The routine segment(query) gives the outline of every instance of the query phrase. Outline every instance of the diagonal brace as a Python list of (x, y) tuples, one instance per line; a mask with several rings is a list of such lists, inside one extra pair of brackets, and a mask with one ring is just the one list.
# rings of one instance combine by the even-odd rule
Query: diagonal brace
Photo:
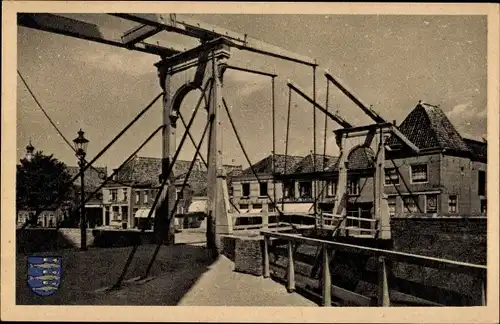
[(328, 117), (336, 122), (340, 125), (345, 128), (349, 128), (353, 126), (352, 125), (346, 121), (340, 116), (336, 114), (331, 113), (315, 101), (308, 96), (300, 89), (292, 83), (289, 80), (287, 83), (288, 87), (292, 89), (300, 95), (305, 99), (311, 103), (318, 109), (328, 116)]

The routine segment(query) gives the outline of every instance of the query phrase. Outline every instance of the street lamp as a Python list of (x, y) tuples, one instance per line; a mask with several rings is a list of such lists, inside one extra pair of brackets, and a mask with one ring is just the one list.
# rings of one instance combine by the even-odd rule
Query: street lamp
[(87, 250), (86, 241), (86, 230), (85, 207), (85, 201), (84, 178), (84, 173), (85, 159), (87, 146), (89, 141), (84, 137), (84, 132), (80, 129), (78, 132), (78, 137), (73, 140), (76, 149), (75, 153), (79, 161), (81, 189), (80, 197), (81, 199), (80, 229), (81, 231), (81, 250)]

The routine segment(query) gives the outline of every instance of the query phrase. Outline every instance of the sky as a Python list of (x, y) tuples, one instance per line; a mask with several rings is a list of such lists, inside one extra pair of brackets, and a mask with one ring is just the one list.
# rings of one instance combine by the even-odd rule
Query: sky
[[(359, 15), (219, 15), (185, 15), (204, 22), (245, 34), (295, 53), (317, 59), (319, 64), (316, 74), (316, 99), (324, 107), (326, 102), (326, 80), (323, 74), (325, 69), (343, 81), (364, 102), (372, 106), (382, 117), (399, 125), (420, 100), (441, 107), (462, 136), (479, 140), (486, 135), (487, 97), (487, 29), (486, 16)], [(18, 68), (40, 103), (68, 140), (72, 141), (82, 127), (89, 142), (87, 158), (91, 159), (123, 129), (161, 90), (154, 64), (159, 57), (22, 27), (18, 27)], [(271, 78), (227, 70), (224, 77), (223, 93), (250, 160), (253, 164), (272, 153)], [(232, 49), (230, 64), (279, 74), (276, 80), (276, 153), (285, 153), (286, 118), (289, 101), (287, 83), (289, 79), (312, 97), (313, 89), (312, 68), (256, 54)], [(18, 77), (17, 94), (17, 159), (22, 158), (30, 138), (35, 149), (49, 153), (69, 165), (77, 165), (74, 153), (47, 120)], [(107, 166), (109, 170), (117, 167), (161, 124), (162, 108), (160, 100), (96, 162), (96, 166)], [(292, 94), (288, 154), (305, 155), (313, 151), (313, 106), (296, 94)], [(355, 105), (330, 83), (329, 110), (334, 110), (353, 125), (365, 125), (373, 122)], [(225, 113), (222, 117), (224, 163), (248, 166)], [(136, 24), (103, 14), (67, 14), (74, 18), (106, 26), (115, 38)], [(186, 47), (196, 46), (196, 40), (183, 36), (169, 34), (152, 38), (161, 45), (176, 44)], [(142, 156), (161, 157), (161, 141), (159, 133), (138, 155)], [(340, 127), (330, 120), (327, 125), (326, 154), (339, 155), (332, 130)], [(323, 153), (324, 115), (317, 110), (316, 153)], [(181, 113), (187, 122), (199, 95), (191, 92), (182, 103)], [(196, 141), (200, 139), (207, 116), (201, 108), (194, 121), (192, 133)], [(179, 158), (189, 160), (193, 157), (194, 147), (188, 139)], [(189, 80), (192, 71), (175, 76), (174, 84)], [(178, 144), (184, 130), (179, 120), (177, 134)], [(206, 145), (202, 145), (202, 154), (206, 158)]]

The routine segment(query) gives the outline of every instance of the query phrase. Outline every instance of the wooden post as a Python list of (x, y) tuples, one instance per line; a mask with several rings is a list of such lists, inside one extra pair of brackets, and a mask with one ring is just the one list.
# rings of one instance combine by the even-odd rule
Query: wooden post
[(385, 257), (382, 256), (378, 258), (378, 306), (386, 307), (390, 307), (390, 299), (388, 279), (388, 273), (386, 261)]
[(294, 264), (293, 247), (293, 243), (292, 241), (288, 241), (288, 265), (287, 286), (287, 290), (290, 294), (291, 293), (295, 291), (295, 281)]
[(269, 207), (269, 203), (266, 208), (263, 208), (261, 216), (262, 222), (262, 228), (267, 229), (269, 228), (269, 213), (268, 209)]
[(486, 306), (486, 282), (484, 276), (479, 276), (481, 277), (476, 277), (474, 280), (474, 288), (477, 293), (478, 298), (473, 306)]
[[(176, 112), (173, 110), (171, 96), (172, 91), (171, 86), (171, 68), (167, 66), (161, 66), (158, 73), (160, 84), (164, 92), (163, 101), (163, 115), (162, 113), (164, 127), (162, 131), (162, 163), (161, 167), (162, 177), (169, 177), (167, 173), (174, 154), (176, 150)], [(166, 241), (170, 244), (175, 244), (175, 229), (173, 220), (167, 223), (170, 214), (169, 206), (172, 201), (175, 201), (175, 189), (169, 179), (165, 188), (161, 194), (155, 210), (155, 229), (159, 240), (164, 240), (165, 230), (167, 233)]]
[(329, 267), (329, 262), (330, 262), (328, 253), (328, 249), (326, 245), (325, 244), (322, 248), (322, 294), (323, 306), (327, 307), (331, 306), (331, 275)]
[(486, 281), (483, 279), (481, 279), (481, 306), (485, 306), (487, 305), (486, 302)]
[(266, 236), (264, 236), (264, 244), (263, 263), (264, 270), (263, 274), (264, 278), (268, 278), (270, 277), (270, 273), (269, 254), (269, 238)]
[(213, 121), (210, 126), (209, 132), (207, 162), (207, 181), (208, 185), (207, 194), (209, 201), (208, 206), (207, 231), (207, 247), (216, 254), (221, 252), (222, 247), (220, 237), (221, 234), (229, 234), (231, 221), (228, 217), (227, 206), (225, 206), (224, 191), (225, 178), (223, 166), (222, 153), (223, 130), (221, 126), (222, 118), (222, 91), (223, 67), (226, 63), (229, 56), (229, 48), (222, 47), (212, 50), (211, 76), (213, 77), (212, 94), (208, 110), (208, 118), (214, 117)]
[(375, 214), (375, 218), (378, 220), (379, 234), (378, 238), (387, 240), (391, 238), (390, 221), (388, 203), (384, 196), (385, 168), (385, 149), (384, 144), (386, 136), (384, 129), (379, 128), (375, 137), (378, 148), (378, 153), (376, 161), (375, 177), (374, 181), (375, 185), (374, 198), (375, 204), (374, 208)]

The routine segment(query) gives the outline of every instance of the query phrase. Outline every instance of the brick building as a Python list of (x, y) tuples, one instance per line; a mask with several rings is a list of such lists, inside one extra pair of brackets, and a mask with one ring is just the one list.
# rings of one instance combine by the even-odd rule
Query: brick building
[[(408, 216), (422, 214), (432, 214), (436, 216), (486, 215), (486, 169), (487, 143), (461, 137), (441, 109), (435, 106), (419, 103), (398, 128), (403, 134), (420, 148), (420, 153), (416, 156), (395, 139), (390, 138), (387, 143), (389, 148), (386, 152), (385, 171), (385, 192), (391, 215)], [(257, 181), (250, 168), (243, 171), (241, 175), (233, 179), (234, 203), (241, 212), (257, 212), (265, 208), (272, 212), (273, 207), (267, 193), (274, 198), (274, 185), (276, 189), (276, 202), (281, 205), (281, 210), (303, 212), (312, 211), (314, 201), (318, 196), (318, 207), (322, 210), (331, 212), (335, 198), (338, 175), (338, 157), (315, 155), (315, 172), (312, 154), (305, 157), (291, 156), (286, 157), (286, 171), (284, 155), (275, 155), (275, 175), (272, 174), (272, 154), (253, 165), (262, 183)], [(347, 189), (348, 197), (347, 214), (357, 217), (371, 218), (374, 188), (373, 177), (374, 171), (373, 160), (376, 154), (370, 148), (360, 145), (351, 151), (348, 157), (348, 180)]]
[(464, 138), (460, 135), (443, 112), (439, 107), (423, 103), (419, 103), (416, 107), (406, 118), (399, 127), (400, 131), (410, 140), (420, 148), (421, 152), (417, 156), (411, 153), (395, 139), (388, 139), (391, 150), (387, 152), (386, 171), (386, 191), (392, 213), (400, 215), (423, 213), (444, 216), (473, 215), (486, 215), (486, 195), (487, 143)]
[[(159, 175), (161, 174), (161, 158), (134, 156), (116, 175), (103, 189), (103, 225), (124, 228), (135, 228), (147, 218), (160, 187)], [(187, 214), (193, 197), (205, 197), (207, 193), (207, 169), (198, 159), (190, 173), (186, 187), (182, 190), (182, 185), (189, 169), (191, 161), (176, 160), (172, 171), (176, 190), (176, 196), (179, 200), (175, 213), (178, 217)], [(238, 167), (241, 171), (241, 166), (224, 166), (230, 175)], [(155, 214), (153, 209), (149, 224), (144, 224), (147, 228), (151, 228)]]

